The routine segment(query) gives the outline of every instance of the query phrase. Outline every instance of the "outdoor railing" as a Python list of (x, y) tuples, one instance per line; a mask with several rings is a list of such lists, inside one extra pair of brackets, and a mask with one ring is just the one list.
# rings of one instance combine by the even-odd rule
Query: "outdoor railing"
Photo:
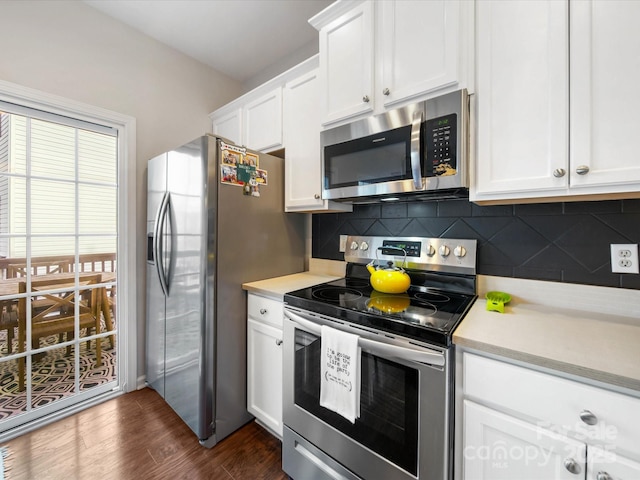
[[(74, 271), (75, 261), (76, 259), (74, 255), (58, 255), (50, 256), (32, 257), (30, 262), (31, 270), (33, 275), (42, 275), (46, 274), (70, 272)], [(116, 272), (116, 253), (95, 253), (93, 254), (83, 254), (79, 256), (78, 270), (83, 273), (86, 272)], [(0, 279), (4, 279), (20, 277), (24, 277), (26, 273), (27, 258), (0, 258)]]

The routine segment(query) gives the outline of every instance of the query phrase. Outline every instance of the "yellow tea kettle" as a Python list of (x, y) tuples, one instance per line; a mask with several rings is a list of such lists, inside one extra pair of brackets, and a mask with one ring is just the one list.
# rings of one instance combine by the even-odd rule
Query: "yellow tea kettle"
[[(403, 293), (407, 291), (410, 285), (410, 278), (403, 268), (394, 266), (393, 262), (388, 261), (386, 268), (379, 267), (374, 266), (374, 259), (366, 267), (371, 275), (370, 280), (371, 286), (377, 291), (384, 293), (388, 293), (392, 294)], [(404, 252), (403, 266), (406, 264), (406, 250), (393, 247), (383, 247), (387, 249), (393, 248)], [(376, 251), (376, 261), (377, 259), (377, 249)]]

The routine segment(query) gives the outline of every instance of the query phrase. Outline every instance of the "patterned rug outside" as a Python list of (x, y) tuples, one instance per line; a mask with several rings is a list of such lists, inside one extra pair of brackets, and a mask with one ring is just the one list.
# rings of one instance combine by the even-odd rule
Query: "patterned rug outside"
[[(67, 355), (66, 348), (59, 348), (48, 352), (42, 359), (32, 359), (32, 408), (42, 407), (62, 398), (74, 394), (74, 354)], [(80, 391), (84, 391), (115, 379), (116, 365), (116, 348), (111, 349), (108, 339), (102, 339), (102, 366), (96, 367), (95, 342), (91, 344), (91, 349), (87, 350), (86, 342), (80, 343), (80, 366), (79, 385)], [(14, 360), (4, 362), (0, 361), (0, 421), (9, 417), (26, 411), (27, 400), (25, 391), (18, 391), (18, 362)], [(54, 344), (57, 340), (56, 335), (45, 339), (47, 344)]]

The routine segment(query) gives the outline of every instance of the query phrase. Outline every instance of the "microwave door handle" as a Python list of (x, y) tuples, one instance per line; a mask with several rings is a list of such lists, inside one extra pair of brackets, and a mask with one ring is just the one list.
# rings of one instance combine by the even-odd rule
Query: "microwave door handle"
[(414, 187), (417, 190), (423, 190), (423, 183), (421, 167), (420, 148), (421, 140), (420, 136), (421, 126), (423, 119), (423, 112), (415, 112), (412, 123), (410, 143), (410, 152), (411, 168)]
[[(434, 366), (444, 366), (445, 362), (444, 354), (439, 353), (429, 352), (422, 348), (411, 348), (398, 346), (358, 337), (358, 345), (364, 350), (378, 356), (390, 357), (402, 360), (412, 361)], [(285, 310), (284, 313), (285, 317), (297, 324), (308, 332), (321, 337), (321, 326), (313, 322), (307, 320), (291, 311)]]

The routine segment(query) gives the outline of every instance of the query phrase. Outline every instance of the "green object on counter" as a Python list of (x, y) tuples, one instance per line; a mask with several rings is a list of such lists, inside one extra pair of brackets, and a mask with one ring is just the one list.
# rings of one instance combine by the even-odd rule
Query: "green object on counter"
[(486, 308), (487, 311), (496, 311), (500, 313), (504, 313), (504, 304), (511, 302), (511, 296), (507, 293), (496, 291), (490, 291), (492, 292), (487, 292), (486, 297), (487, 301)]

